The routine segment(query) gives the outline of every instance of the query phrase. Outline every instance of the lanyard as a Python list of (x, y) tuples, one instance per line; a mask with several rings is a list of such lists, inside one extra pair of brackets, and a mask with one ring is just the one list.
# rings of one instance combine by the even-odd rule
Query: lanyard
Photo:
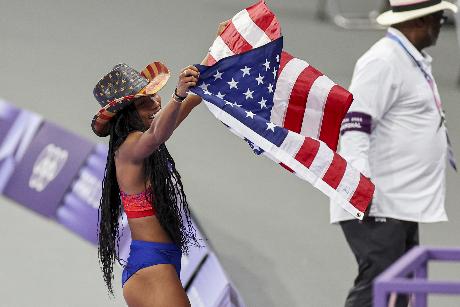
[(417, 61), (407, 48), (401, 41), (398, 37), (393, 34), (388, 32), (386, 36), (391, 39), (397, 42), (415, 63), (424, 76), (429, 85), (431, 89), (436, 106), (441, 119), (440, 118), (440, 123), (438, 129), (445, 123), (445, 114), (442, 108), (442, 103), (438, 96), (437, 94), (436, 96), (435, 84), (433, 79), (428, 72), (425, 71), (419, 61)]
[[(387, 32), (387, 37), (397, 42), (415, 63), (419, 69), (423, 74), (429, 85), (432, 91), (433, 96), (438, 112), (440, 116), (440, 123), (438, 129), (439, 130), (444, 123), (445, 125), (445, 114), (442, 108), (442, 104), (437, 94), (436, 96), (435, 84), (433, 79), (430, 74), (425, 71), (419, 61), (418, 62), (415, 58), (404, 45), (398, 37), (391, 33)], [(455, 158), (449, 136), (446, 128), (447, 146), (447, 154), (450, 164), (455, 171), (457, 171), (456, 163)]]

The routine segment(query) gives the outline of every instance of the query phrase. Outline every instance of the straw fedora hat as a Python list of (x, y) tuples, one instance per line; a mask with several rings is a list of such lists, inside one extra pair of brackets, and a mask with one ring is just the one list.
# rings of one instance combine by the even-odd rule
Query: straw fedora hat
[(390, 0), (391, 10), (385, 12), (378, 16), (376, 21), (381, 25), (388, 26), (410, 20), (425, 16), (438, 11), (446, 10), (450, 10), (456, 13), (457, 11), (457, 6), (449, 2), (440, 0)]
[(104, 137), (109, 134), (109, 123), (114, 116), (125, 107), (133, 102), (135, 98), (152, 95), (158, 92), (167, 82), (170, 76), (169, 69), (163, 64), (159, 62), (154, 62), (150, 64), (140, 73), (126, 64), (118, 64), (97, 83), (93, 91), (93, 95), (100, 104), (101, 108), (93, 118), (91, 125), (92, 129), (97, 136)]

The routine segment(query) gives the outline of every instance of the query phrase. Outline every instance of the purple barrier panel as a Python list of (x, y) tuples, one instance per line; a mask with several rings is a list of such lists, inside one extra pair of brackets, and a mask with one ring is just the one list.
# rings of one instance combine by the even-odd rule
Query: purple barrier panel
[[(79, 175), (72, 185), (71, 190), (65, 197), (63, 205), (59, 207), (56, 214), (58, 222), (85, 239), (96, 245), (98, 244), (97, 236), (99, 203), (101, 198), (102, 188), (101, 184), (103, 173), (100, 169), (94, 169), (91, 165), (90, 161), (96, 161), (102, 159), (93, 153), (88, 158), (84, 167), (80, 170)], [(126, 260), (127, 256), (126, 248), (129, 253), (130, 235), (129, 229), (127, 226), (127, 220), (125, 215), (120, 220), (120, 234), (124, 233), (120, 240), (120, 257)]]
[(68, 193), (64, 198), (63, 204), (58, 209), (56, 213), (56, 218), (58, 222), (81, 237), (96, 245), (97, 245), (97, 232), (98, 214), (98, 210), (81, 201), (79, 198), (72, 193)]
[(102, 143), (97, 143), (94, 150), (96, 155), (100, 157), (104, 162), (102, 166), (105, 167), (108, 151), (108, 147), (106, 144)]
[(94, 154), (93, 154), (89, 156), (85, 166), (90, 169), (95, 174), (102, 180), (105, 172), (105, 168), (106, 160), (102, 156)]
[(0, 100), (0, 193), (2, 193), (16, 166), (24, 155), (31, 141), (36, 133), (42, 122), (41, 116), (31, 112), (19, 109)]
[(214, 253), (210, 253), (186, 292), (193, 307), (244, 307), (245, 305), (242, 299), (227, 277)]
[(88, 161), (100, 158), (94, 151), (90, 154), (85, 164), (81, 169), (77, 178), (73, 183), (71, 188), (71, 192), (64, 197), (63, 205), (58, 208), (56, 216), (59, 223), (76, 233), (93, 244), (97, 244), (98, 209), (101, 196), (101, 181), (103, 176), (103, 172), (91, 168)]
[(90, 142), (53, 124), (45, 122), (27, 149), (23, 158), (17, 166), (14, 173), (11, 177), (4, 190), (4, 194), (8, 197), (29, 208), (43, 215), (50, 217), (55, 215), (57, 208), (72, 180), (92, 149), (94, 145)]
[(11, 105), (0, 99), (0, 146), (1, 146), (14, 122), (19, 115), (20, 111), (21, 110)]
[(0, 100), (0, 156), (0, 160), (8, 156), (14, 156), (17, 158), (22, 158), (26, 149), (42, 122), (42, 117), (39, 115), (29, 111), (18, 109)]
[(96, 245), (98, 244), (97, 234), (98, 222), (98, 211), (102, 190), (102, 180), (104, 173), (104, 168), (100, 166), (103, 160), (95, 145), (92, 152), (88, 157), (84, 165), (80, 170), (78, 176), (74, 181), (69, 192), (64, 198), (63, 204), (58, 209), (56, 215), (57, 221), (70, 230), (87, 240)]
[[(98, 232), (98, 209), (90, 206), (82, 201), (72, 193), (70, 193), (65, 196), (63, 205), (58, 208), (57, 213), (57, 221), (61, 224), (81, 237), (95, 245), (98, 245), (97, 230)], [(131, 241), (131, 237), (125, 214), (121, 220), (120, 218), (120, 231), (119, 254), (120, 258), (126, 261), (129, 254), (129, 246)]]
[(0, 194), (3, 194), (3, 190), (6, 184), (9, 180), (14, 171), (15, 165), (16, 165), (14, 157), (8, 157), (0, 161)]
[(102, 179), (103, 173), (94, 170), (87, 165), (80, 170), (78, 178), (73, 183), (71, 188), (71, 192), (87, 205), (97, 210), (99, 207), (102, 194)]

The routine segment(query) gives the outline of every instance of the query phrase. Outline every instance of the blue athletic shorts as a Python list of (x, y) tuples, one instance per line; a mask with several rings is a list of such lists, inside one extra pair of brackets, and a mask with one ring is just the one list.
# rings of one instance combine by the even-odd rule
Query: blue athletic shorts
[(178, 277), (180, 277), (181, 263), (181, 259), (182, 253), (175, 243), (165, 243), (151, 242), (136, 240), (132, 240), (130, 247), (130, 253), (122, 274), (122, 284), (123, 286), (128, 279), (139, 270), (151, 266), (159, 264), (171, 264), (175, 267)]

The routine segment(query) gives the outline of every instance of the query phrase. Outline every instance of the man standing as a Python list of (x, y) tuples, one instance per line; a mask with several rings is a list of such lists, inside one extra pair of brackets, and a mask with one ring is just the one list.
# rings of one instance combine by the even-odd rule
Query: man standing
[[(455, 169), (455, 164), (447, 136), (441, 100), (431, 70), (431, 58), (423, 49), (435, 44), (445, 18), (443, 10), (457, 11), (457, 7), (449, 2), (438, 0), (390, 0), (391, 10), (380, 15), (377, 20), (380, 24), (391, 26), (385, 36), (367, 51), (356, 64), (350, 89), (355, 99), (342, 125), (340, 154), (374, 182), (376, 189), (368, 217), (364, 223), (353, 219), (336, 204), (331, 204), (331, 223), (339, 222), (349, 245), (358, 262), (359, 272), (348, 295), (345, 306), (372, 306), (372, 280), (412, 247), (419, 244), (418, 223), (446, 221), (447, 217), (444, 207), (446, 157)], [(407, 296), (399, 296), (396, 306), (407, 306)]]

